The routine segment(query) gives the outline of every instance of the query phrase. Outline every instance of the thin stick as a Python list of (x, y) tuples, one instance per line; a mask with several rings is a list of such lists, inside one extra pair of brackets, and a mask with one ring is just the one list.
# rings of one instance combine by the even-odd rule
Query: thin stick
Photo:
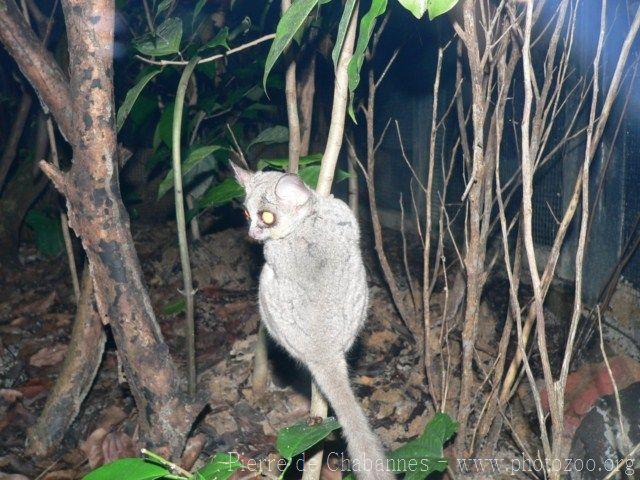
[(188, 391), (191, 396), (195, 395), (196, 387), (195, 342), (194, 303), (194, 295), (186, 229), (184, 200), (181, 165), (181, 129), (185, 95), (190, 76), (198, 63), (198, 57), (193, 57), (183, 71), (177, 88), (173, 118), (172, 143), (172, 161), (174, 177), (174, 190), (175, 206), (183, 284), (183, 292), (186, 302), (186, 317), (185, 330), (187, 350), (188, 378)]
[[(296, 174), (298, 171), (301, 144), (300, 125), (298, 110), (297, 85), (296, 78), (296, 63), (295, 59), (291, 59), (287, 67), (285, 77), (285, 93), (289, 132), (288, 153), (289, 161), (288, 172)], [(281, 6), (282, 14), (286, 12), (291, 5), (291, 0), (282, 0)], [(290, 47), (287, 51), (291, 52)]]
[(148, 1), (147, 0), (143, 0), (143, 5), (145, 13), (145, 15), (148, 27), (151, 33), (154, 34), (155, 32), (154, 24), (150, 9), (148, 5)]
[[(422, 354), (424, 365), (425, 374), (429, 386), (429, 390), (435, 410), (439, 409), (432, 372), (432, 362), (430, 345), (431, 331), (430, 304), (430, 263), (432, 215), (432, 196), (435, 159), (435, 147), (437, 131), (438, 102), (443, 56), (443, 50), (441, 47), (438, 51), (438, 56), (434, 86), (432, 116), (429, 149), (428, 175), (425, 193), (425, 232), (423, 254), (423, 290), (422, 294), (423, 304), (423, 350)], [(434, 276), (437, 275), (437, 267), (434, 272)]]
[[(269, 34), (234, 48), (222, 54), (217, 54), (209, 57), (203, 58), (198, 61), (198, 64), (206, 63), (222, 59), (234, 54), (275, 38), (275, 34)], [(186, 66), (189, 62), (185, 61), (169, 60), (153, 60), (139, 55), (135, 55), (136, 58), (146, 63), (163, 66), (168, 65), (181, 65)]]
[[(81, 292), (73, 248), (67, 216), (65, 212), (61, 210), (60, 216), (62, 232), (67, 256), (76, 303), (79, 302)], [(60, 167), (57, 147), (55, 139), (55, 134), (52, 119), (48, 114), (46, 124), (47, 132), (50, 146), (52, 163), (58, 168)]]
[(318, 193), (325, 196), (330, 193), (332, 183), (343, 139), (344, 127), (348, 97), (348, 66), (352, 57), (356, 34), (359, 5), (356, 0), (336, 68), (334, 92), (330, 126), (327, 138), (326, 148), (322, 159), (317, 188)]
[(621, 437), (623, 442), (622, 449), (625, 449), (631, 446), (631, 443), (626, 430), (623, 424), (623, 418), (619, 390), (615, 379), (605, 350), (602, 326), (601, 314), (599, 305), (597, 305), (596, 310), (598, 323), (598, 327), (600, 339), (600, 349), (613, 387), (614, 393)]
[(232, 139), (235, 148), (235, 152), (238, 157), (243, 165), (244, 168), (249, 169), (249, 166), (245, 156), (241, 148), (233, 131), (227, 123), (226, 127)]
[(640, 443), (638, 443), (616, 466), (603, 480), (609, 480), (613, 479), (620, 470), (621, 470), (622, 466), (626, 464), (628, 460), (633, 459), (635, 454), (640, 450)]

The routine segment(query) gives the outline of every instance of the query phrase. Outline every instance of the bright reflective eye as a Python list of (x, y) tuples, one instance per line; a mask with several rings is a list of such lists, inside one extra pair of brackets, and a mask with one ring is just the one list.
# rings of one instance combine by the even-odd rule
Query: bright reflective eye
[(260, 212), (260, 217), (262, 221), (263, 221), (265, 225), (270, 226), (274, 224), (275, 222), (275, 217), (273, 213), (268, 211), (264, 211)]

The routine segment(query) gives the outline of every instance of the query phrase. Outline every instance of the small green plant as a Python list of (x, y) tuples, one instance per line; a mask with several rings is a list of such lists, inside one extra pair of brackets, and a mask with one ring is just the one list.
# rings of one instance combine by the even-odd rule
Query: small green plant
[(33, 209), (28, 212), (25, 218), (25, 222), (29, 228), (33, 230), (35, 234), (36, 244), (38, 251), (47, 257), (51, 258), (56, 257), (64, 250), (64, 241), (59, 216), (52, 217), (40, 210)]
[[(83, 480), (152, 480), (159, 479), (182, 480), (226, 480), (232, 476), (235, 471), (247, 467), (240, 462), (237, 455), (230, 453), (216, 453), (205, 466), (191, 473), (163, 458), (147, 450), (143, 450), (144, 458), (124, 458), (105, 465), (89, 473)], [(458, 425), (445, 413), (437, 413), (435, 417), (428, 423), (420, 436), (388, 454), (388, 467), (396, 473), (404, 476), (404, 480), (423, 480), (432, 473), (444, 471), (449, 463), (443, 452), (444, 445), (456, 432)], [(276, 442), (276, 449), (284, 461), (279, 478), (281, 480), (297, 456), (310, 449), (341, 427), (335, 418), (330, 417), (312, 426), (305, 422), (300, 422), (279, 431)], [(348, 473), (347, 479), (354, 480), (353, 473)]]

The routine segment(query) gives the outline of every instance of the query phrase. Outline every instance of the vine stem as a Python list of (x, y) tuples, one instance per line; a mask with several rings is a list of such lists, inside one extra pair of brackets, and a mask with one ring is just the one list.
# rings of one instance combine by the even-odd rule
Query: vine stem
[[(218, 60), (252, 47), (261, 43), (271, 40), (275, 38), (275, 34), (269, 34), (234, 48), (222, 54), (218, 54), (204, 58), (198, 58), (197, 63), (206, 63)], [(174, 60), (154, 60), (138, 55), (134, 57), (146, 63), (163, 66), (168, 65), (187, 65), (191, 62)]]
[(189, 79), (200, 59), (196, 56), (189, 60), (181, 75), (176, 93), (172, 129), (172, 160), (174, 179), (175, 208), (181, 266), (183, 279), (183, 292), (186, 302), (186, 312), (185, 329), (187, 352), (188, 378), (188, 391), (191, 396), (195, 395), (196, 387), (195, 342), (194, 307), (194, 295), (187, 239), (181, 165), (181, 129), (185, 95)]

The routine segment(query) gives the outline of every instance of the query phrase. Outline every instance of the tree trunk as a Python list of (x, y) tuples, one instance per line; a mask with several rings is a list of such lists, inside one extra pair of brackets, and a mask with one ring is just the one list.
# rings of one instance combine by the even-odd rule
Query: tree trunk
[(82, 280), (82, 291), (78, 304), (69, 346), (62, 369), (48, 398), (44, 409), (35, 425), (28, 429), (27, 448), (31, 454), (42, 456), (49, 454), (59, 443), (79, 412), (81, 404), (89, 391), (101, 362), (106, 339), (102, 324), (93, 304), (93, 284), (87, 268), (85, 268)]
[(70, 224), (80, 238), (87, 255), (99, 313), (104, 323), (110, 323), (126, 376), (138, 409), (138, 418), (145, 444), (163, 455), (178, 459), (193, 421), (203, 405), (185, 395), (177, 368), (163, 339), (153, 312), (130, 231), (129, 219), (120, 195), (116, 161), (115, 109), (113, 99), (113, 58), (114, 0), (62, 0), (70, 58), (70, 82), (66, 82), (64, 75), (49, 53), (41, 47), (34, 34), (25, 23), (12, 0), (0, 0), (0, 39), (51, 111), (61, 131), (73, 147), (73, 165), (69, 172), (63, 173), (50, 164), (41, 161), (41, 167), (61, 193), (66, 197)]

